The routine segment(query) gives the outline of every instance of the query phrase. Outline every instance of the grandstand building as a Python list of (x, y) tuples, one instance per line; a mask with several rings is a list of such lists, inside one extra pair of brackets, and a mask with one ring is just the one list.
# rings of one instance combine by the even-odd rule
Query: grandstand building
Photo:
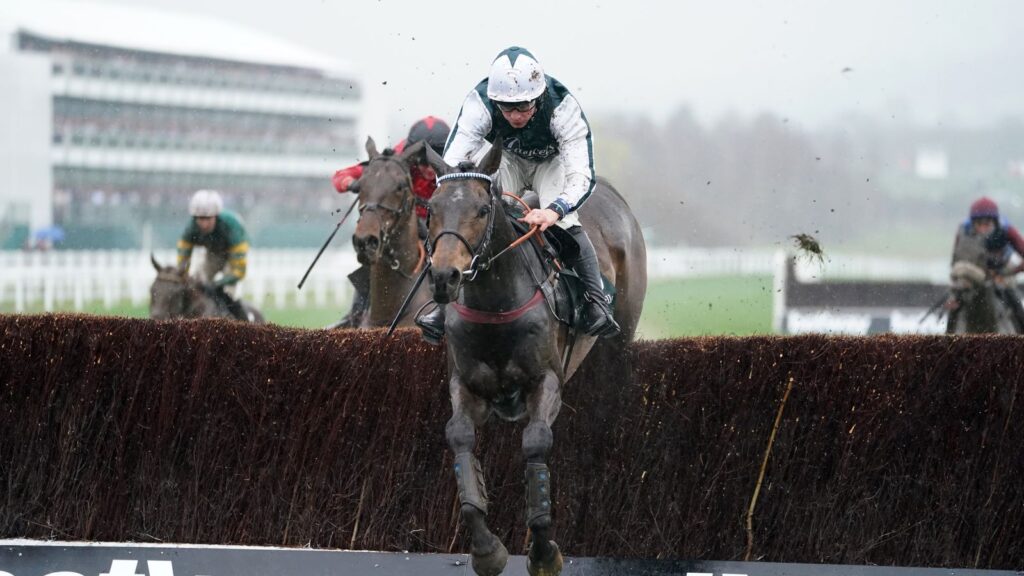
[(160, 243), (181, 231), (188, 195), (198, 188), (214, 188), (224, 192), (227, 204), (243, 214), (258, 239), (262, 227), (265, 236), (292, 219), (308, 218), (309, 207), (323, 197), (333, 170), (358, 156), (356, 139), (361, 112), (361, 89), (348, 65), (231, 22), (126, 5), (32, 1), (0, 12), (0, 113), (6, 126), (0, 139), (0, 241), (6, 248), (21, 243), (29, 232), (57, 223), (66, 231), (68, 246), (101, 248), (137, 246), (154, 233)]

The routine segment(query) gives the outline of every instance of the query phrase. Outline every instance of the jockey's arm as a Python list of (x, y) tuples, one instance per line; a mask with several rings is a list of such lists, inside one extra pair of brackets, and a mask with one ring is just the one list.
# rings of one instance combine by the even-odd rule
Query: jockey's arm
[(214, 282), (215, 286), (224, 286), (233, 285), (242, 280), (246, 276), (247, 262), (247, 255), (249, 247), (248, 241), (243, 241), (230, 247), (228, 255), (227, 270), (222, 273), (219, 279)]
[(1024, 238), (1018, 230), (1014, 226), (1010, 225), (1006, 230), (1008, 236), (1011, 244), (1015, 252), (1022, 258), (1022, 262), (1017, 267), (1013, 269), (1011, 273), (1014, 274), (1024, 271)]
[(590, 127), (576, 99), (569, 94), (554, 111), (551, 122), (552, 132), (558, 141), (560, 154), (564, 169), (565, 182), (562, 193), (547, 208), (556, 212), (562, 217), (581, 206), (589, 196), (595, 185), (595, 174), (593, 158), (593, 145)]
[(194, 219), (191, 219), (189, 224), (177, 242), (177, 266), (183, 273), (187, 273), (189, 269), (191, 257), (194, 246), (193, 240), (198, 232)]
[(474, 161), (476, 156), (484, 146), (486, 142), (485, 138), (491, 128), (491, 116), (478, 91), (473, 89), (467, 96), (463, 104), (444, 151), (443, 158), (446, 163), (453, 166), (465, 161)]
[(361, 177), (363, 172), (364, 164), (360, 163), (337, 171), (332, 178), (332, 182), (338, 193), (345, 193), (349, 191), (349, 186)]

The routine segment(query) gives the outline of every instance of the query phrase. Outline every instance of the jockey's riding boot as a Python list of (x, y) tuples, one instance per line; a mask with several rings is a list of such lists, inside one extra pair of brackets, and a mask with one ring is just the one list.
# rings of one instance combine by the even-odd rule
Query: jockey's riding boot
[(248, 315), (241, 301), (235, 298), (226, 292), (223, 286), (216, 287), (217, 298), (221, 301), (232, 318), (243, 321), (249, 321)]
[(349, 312), (337, 322), (329, 325), (327, 329), (346, 328), (358, 328), (362, 323), (363, 318), (370, 308), (370, 270), (368, 265), (362, 265), (347, 276), (354, 289), (353, 299)]
[(573, 262), (563, 258), (566, 264), (573, 268), (582, 281), (585, 287), (584, 297), (586, 301), (583, 314), (583, 322), (579, 326), (586, 334), (607, 338), (617, 335), (621, 329), (614, 319), (605, 296), (600, 272), (598, 259), (592, 243), (582, 226), (573, 226), (568, 230), (579, 246), (579, 256)]
[(229, 296), (227, 306), (228, 310), (234, 318), (243, 321), (248, 322), (250, 319), (241, 301), (230, 297)]
[(418, 236), (421, 241), (425, 241), (427, 239), (429, 232), (427, 227), (426, 218), (417, 218), (417, 224)]
[(445, 305), (437, 304), (434, 310), (426, 314), (420, 315), (415, 320), (415, 324), (421, 328), (422, 336), (423, 340), (432, 345), (440, 345), (445, 332)]

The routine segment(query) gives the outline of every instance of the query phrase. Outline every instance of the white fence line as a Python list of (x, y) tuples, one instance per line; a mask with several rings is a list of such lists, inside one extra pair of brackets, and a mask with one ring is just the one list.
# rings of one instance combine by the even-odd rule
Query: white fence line
[[(0, 251), (0, 307), (20, 312), (31, 309), (54, 310), (82, 310), (88, 304), (100, 301), (109, 309), (126, 299), (136, 306), (145, 303), (155, 274), (147, 253), (136, 251), (56, 251), (47, 253)], [(315, 254), (313, 249), (263, 249), (250, 252), (247, 278), (240, 284), (239, 295), (261, 307), (343, 306), (351, 299), (351, 288), (346, 275), (358, 266), (352, 250), (329, 250), (323, 255), (301, 291), (296, 286)], [(730, 248), (653, 248), (648, 250), (648, 274), (651, 279), (663, 279), (723, 276), (775, 275), (778, 250)], [(838, 279), (891, 280), (929, 280), (941, 284), (948, 276), (948, 260), (913, 260), (854, 255), (834, 255), (820, 264), (805, 258), (798, 261), (797, 274), (802, 281)], [(174, 251), (160, 251), (155, 255), (161, 263), (173, 263)]]
[[(55, 310), (82, 310), (89, 303), (102, 302), (107, 310), (126, 300), (137, 306), (148, 302), (150, 286), (155, 276), (149, 253), (134, 251), (56, 251), (47, 253), (0, 252), (0, 307), (20, 312), (30, 309)], [(297, 291), (297, 284), (315, 255), (314, 250), (260, 250), (249, 254), (247, 277), (239, 286), (238, 295), (260, 307), (267, 306), (280, 308), (335, 305), (341, 309), (351, 298), (351, 286), (346, 276), (358, 265), (352, 251), (337, 250), (325, 252), (310, 275), (303, 289)], [(158, 262), (172, 264), (176, 257), (173, 251), (156, 252)], [(203, 255), (198, 249), (192, 269), (197, 269)]]

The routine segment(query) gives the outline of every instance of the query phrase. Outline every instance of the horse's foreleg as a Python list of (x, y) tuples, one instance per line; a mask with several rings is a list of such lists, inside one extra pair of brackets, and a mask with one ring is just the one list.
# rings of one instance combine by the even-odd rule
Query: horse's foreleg
[(552, 523), (551, 476), (546, 462), (553, 443), (552, 425), (560, 406), (559, 382), (554, 372), (549, 372), (535, 397), (530, 400), (528, 408), (530, 420), (523, 433), (523, 450), (527, 461), (525, 474), (527, 507), (526, 520), (531, 533), (531, 542), (527, 565), (529, 573), (534, 576), (552, 576), (560, 573), (563, 563), (562, 555), (554, 541), (550, 539)]
[(469, 528), (471, 535), (472, 566), (476, 574), (483, 576), (497, 576), (504, 570), (508, 556), (507, 550), (497, 537), (492, 534), (485, 523), (488, 505), (484, 478), (480, 464), (472, 452), (475, 446), (475, 424), (466, 412), (456, 405), (452, 418), (447, 423), (446, 434), (449, 445), (454, 454), (454, 469), (461, 507), (460, 513), (463, 524)]

